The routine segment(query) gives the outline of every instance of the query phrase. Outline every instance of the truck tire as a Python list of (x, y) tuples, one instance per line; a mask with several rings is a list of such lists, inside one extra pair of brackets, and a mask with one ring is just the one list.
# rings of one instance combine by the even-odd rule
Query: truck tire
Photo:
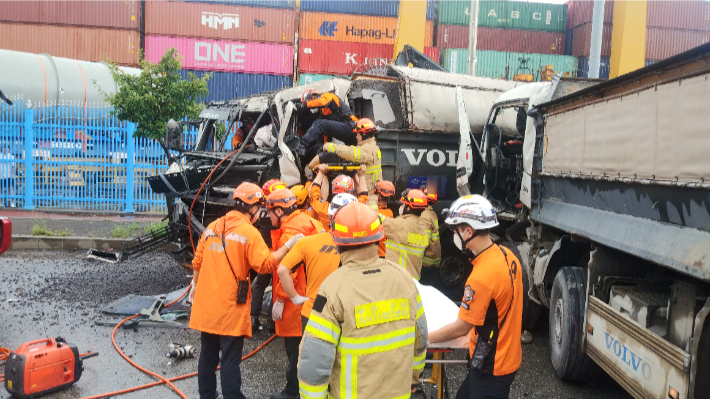
[(522, 269), (523, 289), (523, 294), (522, 330), (531, 330), (534, 326), (539, 318), (541, 311), (541, 306), (529, 298), (530, 281), (529, 276), (529, 271), (522, 261), (520, 253), (515, 242), (508, 241), (501, 244), (504, 247), (511, 250), (515, 256), (519, 259), (520, 267)]
[(592, 373), (595, 366), (593, 362), (583, 351), (582, 341), (584, 330), (584, 315), (586, 291), (586, 283), (587, 275), (585, 270), (580, 267), (563, 267), (558, 271), (553, 284), (550, 303), (549, 322), (549, 337), (551, 349), (551, 358), (552, 364), (559, 378), (566, 381), (577, 382), (585, 380)]

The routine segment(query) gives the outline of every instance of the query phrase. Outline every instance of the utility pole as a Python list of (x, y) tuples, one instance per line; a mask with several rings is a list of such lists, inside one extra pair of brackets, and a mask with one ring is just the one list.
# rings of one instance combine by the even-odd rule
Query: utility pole
[(604, 16), (604, 6), (605, 0), (595, 0), (593, 6), (593, 14), (591, 35), (590, 48), (590, 56), (588, 64), (589, 69), (588, 74), (588, 78), (599, 78), (600, 61), (602, 40)]
[(475, 76), (475, 72), (477, 59), (476, 55), (477, 41), (477, 33), (479, 9), (479, 0), (471, 0), (469, 11), (470, 20), (469, 25), (469, 39), (468, 54), (467, 65), (468, 63), (467, 72), (468, 75)]

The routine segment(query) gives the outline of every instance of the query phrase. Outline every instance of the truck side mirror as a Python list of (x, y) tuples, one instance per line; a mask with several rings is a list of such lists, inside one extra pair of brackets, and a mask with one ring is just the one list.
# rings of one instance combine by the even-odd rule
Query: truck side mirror
[(171, 119), (167, 122), (166, 133), (166, 148), (181, 151), (183, 150), (184, 144), (183, 128), (182, 124)]

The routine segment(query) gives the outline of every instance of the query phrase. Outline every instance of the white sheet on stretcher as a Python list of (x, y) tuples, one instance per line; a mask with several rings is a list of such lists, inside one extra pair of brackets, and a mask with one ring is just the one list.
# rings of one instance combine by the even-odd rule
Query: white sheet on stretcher
[[(437, 289), (431, 286), (421, 285), (418, 281), (414, 280), (421, 297), (427, 322), (429, 333), (437, 330), (448, 324), (454, 322), (458, 317), (459, 307), (452, 301)], [(434, 344), (430, 343), (427, 348), (468, 348), (469, 339), (466, 335), (450, 341)]]

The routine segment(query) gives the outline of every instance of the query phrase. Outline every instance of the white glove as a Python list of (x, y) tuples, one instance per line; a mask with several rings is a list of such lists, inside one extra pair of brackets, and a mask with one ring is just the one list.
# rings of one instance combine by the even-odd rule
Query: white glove
[(290, 250), (300, 239), (305, 237), (303, 234), (299, 233), (290, 238), (284, 245)]
[(194, 298), (196, 286), (194, 279), (191, 283), (191, 286), (190, 291), (188, 295), (188, 300), (187, 302), (191, 304), (194, 302)]
[(296, 305), (301, 305), (310, 300), (310, 298), (305, 296), (302, 296), (297, 294), (294, 298), (290, 298), (291, 301)]
[(284, 303), (278, 300), (273, 304), (272, 311), (272, 316), (273, 320), (279, 321), (282, 320), (282, 316), (284, 308)]

